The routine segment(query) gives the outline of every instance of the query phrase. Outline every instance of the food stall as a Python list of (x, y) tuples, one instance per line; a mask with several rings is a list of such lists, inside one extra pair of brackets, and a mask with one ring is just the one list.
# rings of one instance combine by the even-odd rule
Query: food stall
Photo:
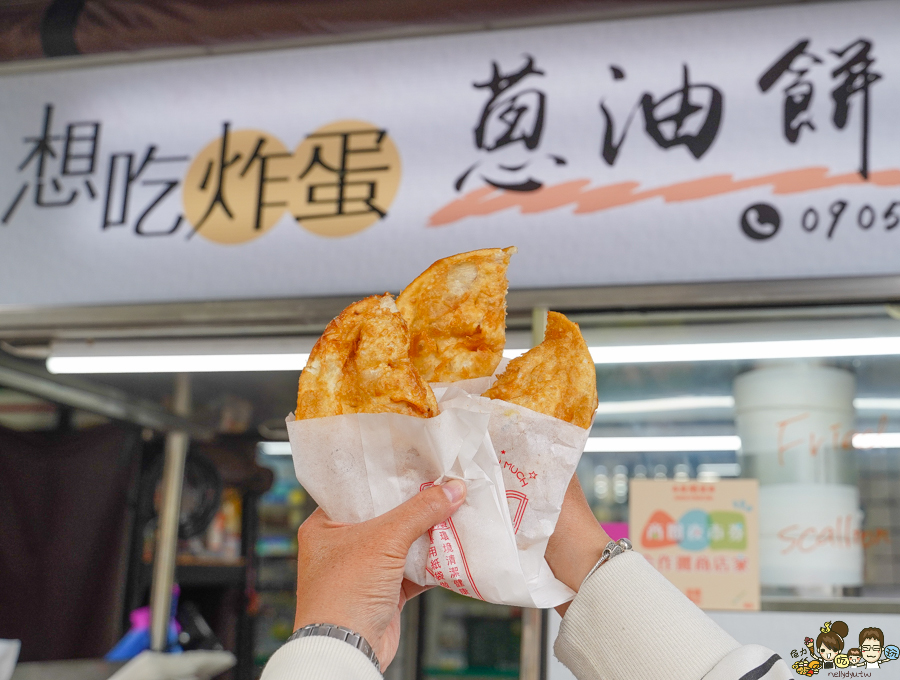
[[(900, 273), (893, 243), (900, 218), (893, 111), (900, 103), (899, 7), (886, 0), (740, 7), (723, 2), (689, 14), (663, 4), (583, 15), (542, 16), (514, 25), (445, 26), (346, 39), (251, 44), (237, 49), (147, 54), (147, 59), (106, 55), (2, 65), (0, 240), (1, 383), (12, 390), (166, 434), (152, 594), (153, 647), (164, 648), (175, 568), (181, 483), (189, 442), (239, 433), (240, 446), (259, 443), (257, 462), (276, 471), (270, 491), (255, 485), (260, 520), (241, 529), (254, 548), (238, 575), (247, 596), (239, 605), (256, 627), (257, 665), (289, 634), (295, 528), (314, 506), (287, 468), (284, 416), (292, 410), (297, 375), (327, 321), (363, 295), (399, 290), (434, 260), (463, 250), (516, 245), (509, 276), (507, 349), (510, 357), (541, 341), (546, 310), (560, 310), (579, 323), (596, 365), (600, 404), (577, 474), (597, 517), (612, 535), (628, 535), (674, 581), (690, 575), (722, 579), (718, 595), (687, 585), (684, 591), (740, 641), (764, 644), (792, 662), (806, 656), (804, 637), (839, 618), (854, 632), (875, 622), (891, 640), (900, 639), (900, 558), (894, 545), (900, 472)], [(552, 656), (556, 614), (492, 605), (436, 589), (407, 609), (404, 643), (388, 677), (568, 677)], [(733, 554), (685, 544), (674, 518), (684, 507), (632, 504), (632, 490), (649, 480), (698, 508), (733, 479), (756, 480), (752, 495), (728, 501), (747, 516)], [(647, 519), (656, 511), (669, 518), (656, 545)]]

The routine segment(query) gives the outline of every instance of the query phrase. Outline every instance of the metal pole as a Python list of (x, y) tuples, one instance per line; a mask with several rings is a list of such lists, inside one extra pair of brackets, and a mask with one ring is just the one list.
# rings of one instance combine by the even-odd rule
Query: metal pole
[[(185, 462), (190, 436), (184, 431), (171, 431), (166, 435), (164, 468), (162, 478), (162, 489), (150, 601), (151, 613), (151, 649), (155, 651), (166, 651), (168, 626), (171, 615), (172, 588), (174, 582), (180, 508)], [(177, 416), (186, 417), (190, 411), (190, 375), (178, 373), (175, 378), (173, 398), (173, 411)]]
[[(523, 609), (522, 618), (522, 628), (520, 654), (520, 680), (540, 680), (542, 675), (541, 668), (543, 657), (542, 642), (543, 638), (542, 634), (543, 618), (541, 609)], [(532, 311), (532, 346), (536, 346), (543, 341), (546, 328), (546, 322), (548, 309), (544, 307), (535, 307)]]
[(525, 608), (522, 614), (522, 628), (520, 658), (520, 680), (540, 680), (541, 676), (542, 646), (542, 609)]
[(531, 343), (534, 347), (543, 341), (547, 324), (547, 315), (549, 311), (547, 307), (534, 307), (532, 310), (532, 323), (531, 327), (532, 333)]
[(206, 440), (212, 439), (216, 433), (213, 428), (174, 415), (157, 404), (148, 400), (140, 399), (114, 388), (69, 376), (52, 375), (42, 368), (0, 352), (0, 385), (59, 404), (105, 416), (117, 420), (133, 423), (156, 431), (167, 432), (175, 430), (188, 432), (192, 438)]

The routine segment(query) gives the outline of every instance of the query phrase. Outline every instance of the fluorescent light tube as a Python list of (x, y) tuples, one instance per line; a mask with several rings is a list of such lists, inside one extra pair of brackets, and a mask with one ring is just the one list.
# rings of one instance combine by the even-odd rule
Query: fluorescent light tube
[(900, 398), (872, 398), (858, 397), (853, 400), (854, 407), (858, 410), (875, 411), (893, 411), (900, 410)]
[(600, 365), (611, 364), (725, 361), (813, 358), (900, 355), (900, 337), (866, 337), (854, 338), (711, 343), (613, 346), (593, 346), (588, 348), (595, 363)]
[(900, 448), (900, 433), (858, 433), (853, 436), (852, 441), (854, 447), (858, 449), (865, 449), (882, 448), (895, 449)]
[[(735, 435), (720, 436), (600, 437), (589, 437), (584, 452), (591, 453), (697, 452), (702, 451), (737, 451), (740, 447), (740, 438)], [(859, 433), (853, 436), (853, 445), (857, 448), (900, 448), (900, 432), (896, 433)], [(266, 455), (291, 455), (290, 442), (259, 442), (259, 450)], [(699, 469), (714, 471), (723, 476), (735, 476), (739, 474), (740, 468), (738, 464), (703, 464)]]
[[(900, 355), (900, 337), (862, 337), (858, 338), (838, 338), (791, 340), (679, 344), (590, 346), (589, 350), (595, 363), (599, 365), (723, 361), (736, 361), (790, 359)], [(504, 350), (503, 356), (510, 359), (520, 356), (527, 350)]]
[[(735, 399), (729, 395), (713, 396), (687, 395), (686, 396), (603, 402), (599, 403), (596, 413), (603, 415), (620, 415), (690, 410), (731, 409), (735, 408)], [(853, 400), (854, 407), (861, 411), (900, 411), (900, 398), (858, 397)]]
[[(719, 361), (900, 355), (900, 337), (861, 338), (652, 345), (592, 346), (589, 350), (596, 364), (604, 365), (646, 363)], [(158, 354), (153, 352), (151, 343), (144, 343), (145, 353), (130, 350), (117, 353), (118, 345), (125, 347), (127, 343), (106, 343), (115, 350), (103, 355), (99, 346), (90, 351), (86, 342), (84, 354), (78, 353), (77, 346), (66, 348), (66, 352), (53, 352), (47, 362), (47, 370), (59, 374), (188, 372), (299, 371), (306, 365), (309, 354), (293, 352), (254, 353), (250, 351), (214, 353), (162, 351)], [(671, 408), (663, 403), (648, 404), (648, 408), (638, 409), (637, 403), (628, 411), (601, 411), (605, 413), (678, 410), (693, 408), (728, 408), (723, 397), (676, 397), (682, 402), (670, 401)], [(900, 399), (859, 399), (856, 407), (868, 410), (900, 410)], [(525, 349), (508, 349), (503, 352), (504, 357), (509, 359), (524, 355)], [(685, 399), (700, 399), (713, 400), (701, 405), (686, 406)], [(643, 402), (661, 402), (665, 400), (639, 400)], [(244, 344), (261, 341), (249, 339)]]
[[(728, 451), (738, 451), (741, 445), (740, 437), (736, 435), (707, 436), (589, 437), (584, 450), (587, 453), (629, 453), (674, 452)], [(900, 432), (894, 433), (858, 433), (853, 436), (853, 447), (860, 449), (883, 448), (900, 448)]]
[(142, 373), (176, 373), (278, 371), (301, 371), (306, 364), (309, 354), (303, 353), (291, 353), (287, 354), (245, 354), (167, 355), (105, 356), (52, 356), (45, 362), (49, 373), (60, 374)]
[[(259, 346), (267, 343), (257, 339), (243, 339), (239, 351), (226, 351), (229, 345), (221, 343), (223, 351), (172, 351), (179, 343), (158, 343), (159, 350), (154, 349), (154, 343), (55, 343), (46, 364), (50, 373), (126, 373), (302, 370), (308, 359), (309, 353), (277, 351), (259, 353)], [(596, 364), (605, 365), (636, 363), (690, 362), (900, 355), (900, 337), (870, 337), (860, 338), (651, 345), (593, 346), (588, 348)], [(729, 396), (713, 397), (680, 397), (655, 400), (639, 400), (647, 405), (642, 409), (635, 403), (632, 411), (600, 411), (605, 413), (624, 412), (683, 410), (694, 408), (729, 408), (725, 401)], [(900, 410), (900, 399), (865, 398), (857, 400), (857, 408), (868, 410)], [(525, 354), (525, 349), (506, 349), (502, 354), (507, 360)], [(695, 400), (693, 407), (688, 404), (691, 399)], [(190, 343), (181, 343), (186, 349)]]
[[(663, 452), (735, 451), (740, 448), (740, 438), (736, 436), (672, 436), (668, 437), (590, 437), (585, 447), (586, 453), (638, 453)], [(896, 433), (859, 433), (853, 436), (853, 445), (858, 449), (877, 448), (900, 448), (900, 432)], [(704, 464), (698, 467), (698, 472), (713, 472), (722, 477), (731, 477), (740, 475), (740, 465), (735, 463), (726, 464)], [(261, 454), (291, 456), (290, 442), (259, 442)]]
[(290, 442), (284, 441), (264, 441), (258, 443), (258, 448), (260, 452), (266, 455), (287, 456), (291, 455), (291, 451)]
[[(284, 337), (252, 337), (212, 339), (100, 340), (93, 342), (71, 340), (53, 341), (46, 364), (48, 371), (55, 374), (163, 373), (243, 372), (264, 371), (301, 371), (308, 361), (309, 353), (317, 338), (310, 336), (288, 336)], [(508, 350), (514, 355), (521, 355), (526, 350)]]
[(586, 444), (584, 451), (590, 453), (662, 452), (735, 451), (740, 448), (740, 438), (736, 435), (724, 436), (684, 436), (610, 437), (589, 437)]
[(600, 402), (595, 413), (606, 415), (629, 414), (705, 409), (728, 409), (734, 407), (734, 400), (733, 396), (683, 396), (609, 402)]

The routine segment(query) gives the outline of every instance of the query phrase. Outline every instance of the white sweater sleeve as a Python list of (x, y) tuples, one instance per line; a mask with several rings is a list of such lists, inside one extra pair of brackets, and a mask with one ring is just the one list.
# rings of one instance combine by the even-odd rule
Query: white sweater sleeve
[(369, 659), (361, 652), (345, 642), (337, 639), (320, 636), (302, 638), (289, 642), (273, 654), (263, 671), (261, 680), (383, 680), (381, 675)]
[(743, 647), (708, 617), (636, 552), (627, 552), (614, 558), (597, 570), (583, 586), (569, 607), (554, 646), (555, 655), (581, 680), (649, 680), (657, 678), (669, 680), (738, 680), (743, 677), (761, 680), (778, 680), (791, 678), (790, 669), (778, 655), (762, 647), (752, 645)]

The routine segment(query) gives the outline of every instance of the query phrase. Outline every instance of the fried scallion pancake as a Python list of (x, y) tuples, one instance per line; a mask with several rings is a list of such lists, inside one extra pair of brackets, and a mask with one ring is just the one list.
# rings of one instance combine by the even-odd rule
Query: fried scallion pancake
[(546, 332), (543, 342), (509, 363), (506, 369), (482, 396), (507, 401), (566, 421), (586, 429), (590, 427), (598, 402), (595, 365), (577, 325), (559, 313), (549, 311)]
[(438, 414), (436, 399), (431, 389), (416, 369), (409, 357), (409, 334), (407, 326), (390, 295), (368, 297), (348, 307), (330, 323), (312, 350), (307, 365), (300, 375), (296, 419), (304, 419), (355, 413), (396, 413), (421, 417), (432, 417)]
[(501, 360), (505, 342), (506, 297), (508, 285), (506, 272), (514, 247), (500, 249), (484, 249), (447, 257), (434, 263), (403, 290), (397, 299), (397, 305), (410, 329), (410, 358), (427, 382), (448, 382), (490, 376)]

